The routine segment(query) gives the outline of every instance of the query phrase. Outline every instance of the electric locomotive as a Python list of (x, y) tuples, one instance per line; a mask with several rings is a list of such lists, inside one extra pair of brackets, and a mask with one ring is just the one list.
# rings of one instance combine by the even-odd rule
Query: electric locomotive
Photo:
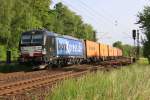
[[(70, 36), (62, 35), (47, 31), (48, 30), (32, 30), (30, 31), (29, 31), (22, 33), (19, 48), (20, 46), (20, 62), (22, 63), (26, 63), (30, 62), (34, 64), (41, 65), (59, 65), (64, 65), (69, 63), (73, 64), (77, 63), (81, 63), (85, 58), (85, 53), (84, 55), (85, 47), (84, 40), (75, 38)], [(43, 68), (43, 67), (44, 66), (40, 67)]]

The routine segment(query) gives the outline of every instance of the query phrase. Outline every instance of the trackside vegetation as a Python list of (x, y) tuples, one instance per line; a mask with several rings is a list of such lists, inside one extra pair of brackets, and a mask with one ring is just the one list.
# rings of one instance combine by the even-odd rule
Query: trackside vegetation
[(150, 98), (150, 72), (150, 67), (145, 59), (143, 59), (138, 62), (138, 63), (131, 65), (127, 67), (123, 67), (118, 70), (114, 70), (107, 72), (100, 71), (96, 73), (90, 73), (87, 75), (81, 78), (77, 79), (70, 79), (65, 81), (53, 88), (51, 93), (50, 94), (46, 99), (49, 100), (149, 100)]
[(145, 51), (143, 53), (145, 57), (147, 57), (149, 61), (149, 65), (150, 63), (150, 22), (149, 24), (150, 20), (150, 6), (148, 5), (149, 6), (145, 6), (142, 12), (139, 12), (138, 16), (137, 14), (138, 18), (137, 24), (139, 24), (141, 29), (142, 29), (143, 34), (144, 32), (145, 38), (144, 40), (143, 38), (143, 43), (144, 47), (143, 51)]

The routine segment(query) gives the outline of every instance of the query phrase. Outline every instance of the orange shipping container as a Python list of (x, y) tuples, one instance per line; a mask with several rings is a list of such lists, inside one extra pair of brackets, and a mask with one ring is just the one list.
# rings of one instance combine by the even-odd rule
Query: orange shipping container
[(108, 55), (108, 45), (100, 43), (100, 57), (107, 57)]
[(118, 56), (117, 51), (118, 53), (118, 49), (117, 48), (113, 48), (113, 56)]
[(86, 48), (86, 53), (87, 57), (99, 57), (99, 43), (93, 42), (94, 41), (85, 40)]
[(122, 50), (120, 49), (118, 49), (118, 56), (122, 56)]
[(113, 47), (109, 46), (108, 47), (108, 53), (111, 58), (113, 55)]
[(123, 53), (121, 49), (120, 52), (120, 56), (123, 56)]
[(119, 56), (119, 49), (117, 47), (117, 56)]

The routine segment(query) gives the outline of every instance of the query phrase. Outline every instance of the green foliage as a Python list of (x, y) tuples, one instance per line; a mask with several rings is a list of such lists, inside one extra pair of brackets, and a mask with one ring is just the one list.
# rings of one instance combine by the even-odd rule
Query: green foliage
[(95, 38), (93, 32), (94, 32), (93, 27), (87, 24), (84, 24), (80, 16), (76, 15), (75, 13), (71, 11), (65, 6), (61, 3), (56, 4), (55, 8), (53, 10), (49, 9), (50, 1), (50, 0), (5, 0), (1, 0), (0, 3), (0, 12), (1, 10), (0, 17), (0, 43), (6, 45), (8, 48), (17, 47), (21, 32), (26, 31), (30, 29), (45, 28), (49, 30), (49, 31), (53, 31), (57, 33), (74, 36), (78, 38), (88, 39), (90, 40), (94, 40)]
[(113, 43), (113, 47), (116, 47), (122, 49), (122, 42), (120, 41), (115, 41), (117, 42)]
[[(137, 48), (133, 46), (126, 44), (122, 44), (122, 42), (120, 41), (115, 41), (117, 42), (113, 43), (113, 47), (115, 47), (120, 48), (123, 52), (123, 56), (125, 56), (130, 57), (128, 56), (136, 57), (136, 52)], [(140, 57), (144, 56), (143, 55), (143, 47), (140, 47)]]
[(51, 22), (52, 26), (50, 25), (52, 27), (48, 27), (48, 29), (53, 31), (57, 33), (59, 33), (65, 35), (70, 35), (75, 37), (84, 39), (95, 40), (94, 33), (94, 31), (91, 25), (87, 24), (84, 24), (80, 16), (76, 15), (75, 13), (71, 11), (65, 6), (61, 3), (57, 3), (59, 4), (56, 4), (54, 10), (51, 10), (49, 14), (52, 16), (53, 20), (53, 22)]
[[(7, 49), (6, 46), (2, 45), (0, 45), (0, 62), (3, 61), (7, 60), (6, 59), (6, 53)], [(11, 60), (16, 61), (18, 58), (19, 52), (18, 54), (18, 49), (14, 48), (9, 49), (11, 52)]]
[(45, 28), (51, 31), (61, 34), (66, 35), (70, 35), (75, 37), (84, 39), (95, 40), (95, 36), (93, 33), (94, 31), (91, 25), (83, 23), (82, 18), (71, 11), (65, 6), (61, 3), (56, 4), (54, 9), (53, 10), (49, 8), (50, 4), (51, 4), (51, 0), (0, 0), (0, 12), (1, 10), (0, 17), (0, 45), (2, 45), (6, 47), (7, 49), (18, 48), (18, 46), (20, 38), (21, 33), (28, 30), (34, 29)]
[(150, 6), (148, 6), (144, 8), (143, 12), (139, 13), (138, 16), (139, 19), (138, 24), (140, 24), (142, 29), (144, 30), (144, 35), (145, 33), (146, 39), (144, 41), (144, 56), (148, 58), (149, 60), (149, 64), (150, 62)]
[(113, 42), (113, 46), (119, 48), (123, 51), (123, 56), (128, 56), (129, 57), (130, 56), (134, 56), (135, 54), (135, 50), (133, 46), (127, 44), (123, 45), (122, 42), (118, 41), (114, 43)]
[(6, 47), (5, 47), (1, 45), (0, 46), (0, 62), (3, 61), (7, 60), (6, 59)]

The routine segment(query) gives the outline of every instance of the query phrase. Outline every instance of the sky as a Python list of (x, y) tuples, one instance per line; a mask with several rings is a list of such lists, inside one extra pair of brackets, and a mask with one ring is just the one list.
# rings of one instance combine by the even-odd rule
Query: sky
[[(111, 45), (112, 44), (116, 41), (122, 41), (124, 45), (125, 44), (129, 44), (133, 45), (132, 32), (133, 29), (139, 29), (138, 26), (140, 26), (134, 23), (136, 23), (138, 19), (137, 14), (143, 10), (144, 6), (149, 5), (150, 5), (150, 1), (146, 0), (52, 0), (52, 4), (55, 5), (56, 3), (61, 2), (78, 15), (80, 15), (85, 23), (91, 24), (96, 31), (97, 32), (96, 37), (97, 38), (99, 42), (109, 44)], [(140, 34), (142, 34), (141, 31)]]

